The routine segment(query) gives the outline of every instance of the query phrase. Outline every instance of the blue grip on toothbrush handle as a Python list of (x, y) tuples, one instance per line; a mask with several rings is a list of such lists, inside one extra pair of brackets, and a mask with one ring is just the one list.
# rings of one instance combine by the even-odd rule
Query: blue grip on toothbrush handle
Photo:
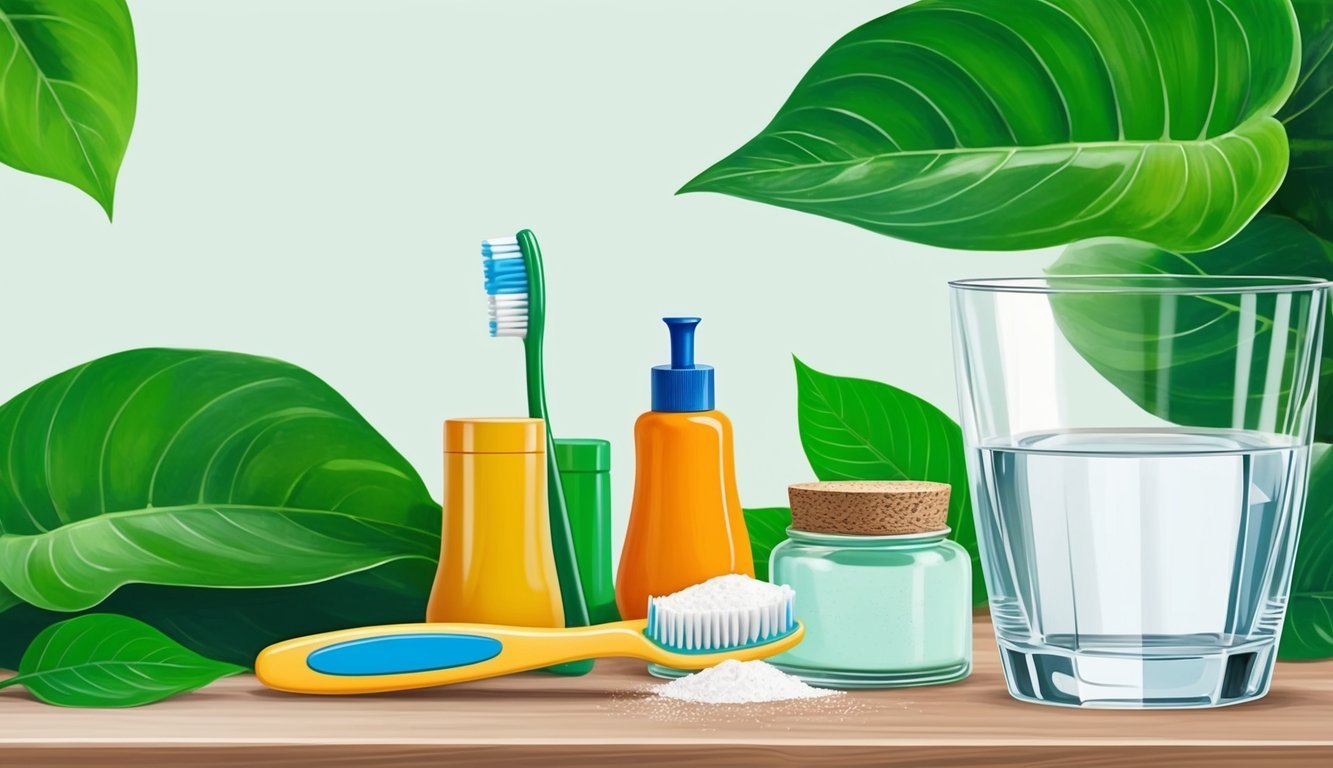
[(358, 639), (323, 647), (309, 654), (307, 664), (314, 672), (336, 676), (360, 676), (406, 674), (441, 670), (472, 665), (496, 658), (504, 648), (502, 642), (492, 637), (447, 633), (413, 633)]

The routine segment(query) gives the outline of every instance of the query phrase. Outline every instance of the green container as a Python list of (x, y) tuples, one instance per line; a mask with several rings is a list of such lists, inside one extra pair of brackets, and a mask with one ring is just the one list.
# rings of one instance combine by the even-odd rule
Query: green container
[(902, 687), (951, 682), (965, 677), (971, 672), (972, 620), (970, 557), (962, 547), (946, 538), (948, 531), (891, 536), (840, 535), (805, 532), (791, 528), (788, 539), (773, 549), (770, 562), (771, 582), (790, 586), (795, 592), (795, 615), (806, 627), (806, 637), (795, 648), (769, 659), (771, 663), (811, 684), (836, 688)]
[(555, 444), (556, 460), (559, 467), (584, 596), (592, 625), (618, 620), (611, 566), (611, 519), (610, 442), (598, 439), (556, 439)]

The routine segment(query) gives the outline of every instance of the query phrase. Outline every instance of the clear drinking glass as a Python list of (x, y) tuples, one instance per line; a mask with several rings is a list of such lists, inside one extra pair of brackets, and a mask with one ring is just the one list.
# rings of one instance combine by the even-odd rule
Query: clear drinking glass
[(1134, 708), (1219, 706), (1258, 698), (1268, 691), (1287, 600), (1307, 481), (1328, 283), (1307, 278), (1163, 276), (1027, 277), (951, 282), (960, 407), (976, 523), (994, 626), (1010, 693), (1021, 700), (1061, 705)]

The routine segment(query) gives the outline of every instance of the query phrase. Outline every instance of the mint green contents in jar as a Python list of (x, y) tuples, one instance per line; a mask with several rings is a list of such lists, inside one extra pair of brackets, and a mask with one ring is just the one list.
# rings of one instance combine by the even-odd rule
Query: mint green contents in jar
[(851, 482), (802, 483), (789, 488), (793, 520), (787, 539), (772, 550), (769, 580), (795, 590), (795, 615), (806, 627), (806, 637), (798, 646), (769, 660), (773, 665), (811, 684), (839, 688), (899, 687), (947, 683), (965, 678), (971, 671), (972, 619), (970, 557), (962, 547), (948, 539), (947, 516), (950, 486), (939, 482)]

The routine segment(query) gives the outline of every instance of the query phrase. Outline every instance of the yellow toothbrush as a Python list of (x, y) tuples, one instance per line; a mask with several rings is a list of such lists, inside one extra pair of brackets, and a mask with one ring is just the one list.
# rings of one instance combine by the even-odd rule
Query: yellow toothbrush
[(260, 681), (273, 689), (297, 693), (341, 695), (398, 691), (485, 679), (590, 658), (631, 657), (679, 669), (704, 669), (730, 659), (745, 661), (765, 658), (794, 647), (804, 636), (804, 627), (792, 617), (792, 593), (788, 589), (770, 605), (682, 612), (650, 600), (649, 619), (573, 628), (530, 628), (475, 624), (416, 623), (349, 629), (285, 641), (265, 649), (256, 660), (255, 671)]

